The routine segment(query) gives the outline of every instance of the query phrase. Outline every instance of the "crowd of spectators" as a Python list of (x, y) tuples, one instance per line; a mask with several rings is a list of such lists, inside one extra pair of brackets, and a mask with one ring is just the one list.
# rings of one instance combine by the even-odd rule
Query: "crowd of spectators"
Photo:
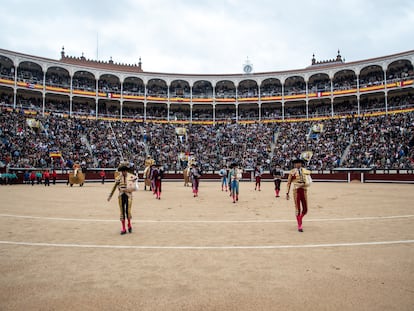
[(168, 89), (166, 85), (165, 86), (153, 84), (154, 85), (148, 86), (147, 91), (148, 96), (166, 98), (168, 94)]
[(274, 83), (270, 83), (262, 84), (261, 89), (261, 97), (274, 96), (281, 96), (282, 94), (282, 87), (280, 83), (280, 81), (278, 84)]
[[(307, 122), (281, 123), (279, 127), (275, 130), (276, 139), (274, 149), (272, 162), (280, 164), (283, 168), (287, 169), (291, 166), (290, 162), (292, 158), (300, 156), (302, 152), (311, 151), (313, 155), (309, 163), (309, 167), (313, 170), (328, 170), (340, 166), (340, 160), (342, 155), (349, 143), (349, 123), (352, 123), (347, 119), (331, 119), (318, 122)], [(314, 125), (322, 131), (319, 132), (313, 131)]]
[(245, 98), (258, 97), (258, 89), (256, 88), (246, 88), (248, 87), (241, 89), (238, 90), (238, 97), (241, 98)]
[(133, 82), (125, 81), (123, 84), (123, 94), (126, 95), (139, 95), (141, 96), (145, 94), (145, 88), (143, 83), (138, 84)]
[(96, 79), (95, 81), (92, 77), (75, 75), (75, 76), (72, 80), (72, 88), (75, 89), (86, 91), (94, 92), (96, 89)]
[(14, 75), (15, 71), (14, 67), (11, 67), (3, 65), (0, 62), (0, 77), (2, 77), (10, 79), (14, 79)]
[(193, 85), (192, 92), (193, 98), (211, 98), (213, 95), (213, 89), (212, 84), (206, 81), (198, 81)]
[[(339, 115), (352, 115), (358, 113), (358, 106), (356, 98), (348, 98), (335, 99), (332, 107), (329, 100), (310, 100), (307, 110), (305, 103), (286, 103), (282, 112), (281, 106), (262, 104), (261, 119), (280, 119), (284, 113), (285, 118), (300, 118)], [(122, 117), (140, 120), (145, 116), (149, 120), (167, 119), (169, 114), (170, 120), (194, 120), (213, 120), (213, 108), (204, 106), (194, 105), (192, 116), (188, 104), (172, 104), (168, 113), (167, 104), (148, 104), (145, 113), (143, 104), (129, 103), (123, 105)], [(75, 99), (72, 104), (72, 114), (80, 116), (95, 116), (120, 118), (121, 114), (119, 103), (108, 100), (100, 100), (98, 106), (98, 114), (96, 110), (96, 104), (94, 99), (80, 101)], [(360, 100), (359, 113), (382, 111), (386, 110), (385, 97), (369, 96), (363, 95)], [(388, 110), (403, 109), (414, 107), (414, 95), (409, 93), (392, 94), (388, 96), (387, 101)], [(43, 99), (39, 96), (35, 97), (18, 94), (16, 100), (16, 109), (27, 109), (43, 113)], [(70, 104), (68, 99), (46, 97), (44, 111), (50, 113), (54, 112), (66, 114), (70, 114)], [(237, 114), (239, 120), (259, 120), (259, 108), (249, 104), (239, 104)], [(216, 120), (236, 120), (236, 106), (231, 104), (224, 105), (216, 105), (215, 114)], [(5, 93), (0, 93), (0, 103), (3, 106), (13, 107), (13, 95)]]
[(48, 72), (46, 75), (46, 85), (51, 86), (57, 87), (70, 88), (70, 77), (67, 75), (62, 75), (51, 73)]
[(121, 86), (119, 82), (113, 82), (102, 79), (101, 78), (98, 82), (98, 88), (99, 92), (109, 93), (113, 93), (120, 94), (121, 90)]
[(352, 70), (348, 72), (344, 72), (343, 74), (335, 76), (333, 80), (333, 90), (344, 90), (355, 89), (357, 86), (357, 79), (355, 74)]
[(306, 84), (304, 80), (297, 80), (288, 84), (287, 82), (284, 88), (285, 95), (295, 95), (302, 94), (306, 93)]
[(43, 84), (43, 72), (40, 70), (19, 68), (17, 72), (17, 77), (18, 81), (26, 82), (34, 84)]
[(236, 90), (234, 86), (225, 85), (225, 84), (216, 87), (216, 91), (215, 94), (216, 98), (231, 98), (235, 99), (236, 97)]
[(413, 66), (410, 66), (406, 64), (401, 65), (403, 66), (399, 66), (392, 68), (390, 68), (387, 72), (387, 81), (393, 81), (397, 79), (402, 79), (404, 80), (411, 77), (411, 78), (414, 77), (414, 73)]
[(414, 112), (404, 114), (398, 114), (387, 117), (373, 117), (356, 119), (352, 122), (350, 130), (352, 143), (344, 165), (352, 167), (379, 167), (387, 169), (401, 169), (414, 167)]
[[(231, 121), (214, 125), (204, 125), (192, 124), (178, 125), (185, 128), (186, 135), (177, 135), (176, 130), (177, 125), (161, 123), (128, 122), (66, 118), (53, 114), (43, 117), (39, 115), (27, 116), (20, 112), (2, 109), (0, 116), (0, 160), (2, 164), (14, 167), (30, 167), (67, 169), (77, 160), (85, 167), (116, 167), (122, 159), (128, 159), (140, 170), (148, 153), (168, 170), (182, 170), (186, 165), (180, 155), (192, 153), (203, 166), (203, 170), (218, 170), (222, 165), (237, 161), (246, 169), (251, 169), (260, 163), (267, 171), (273, 163), (279, 163), (287, 170), (290, 166), (290, 160), (305, 151), (311, 151), (313, 155), (308, 166), (313, 170), (327, 170), (339, 167), (373, 167), (387, 169), (412, 169), (414, 154), (414, 112), (372, 117), (332, 119), (320, 121), (273, 123), (260, 123), (244, 124)], [(27, 118), (34, 118), (39, 122), (37, 127), (30, 127), (27, 122)], [(51, 151), (59, 151), (63, 158), (50, 158)], [(315, 131), (315, 125), (322, 131)]]
[[(384, 77), (386, 76), (388, 83), (399, 79), (403, 80), (414, 77), (414, 73), (413, 66), (407, 62), (401, 62), (390, 65), (385, 74), (381, 66), (373, 66), (365, 68), (359, 73), (359, 83), (360, 87), (366, 87), (384, 84)], [(25, 66), (17, 67), (17, 80), (34, 84), (43, 84), (44, 72), (39, 68)], [(72, 83), (72, 88), (92, 92), (96, 90), (97, 82), (95, 78), (91, 73), (85, 72), (77, 72), (73, 78)], [(348, 70), (337, 75), (333, 79), (332, 84), (334, 90), (345, 90), (357, 87), (357, 77), (354, 71)], [(69, 88), (71, 83), (70, 77), (66, 72), (53, 70), (47, 70), (45, 82), (48, 85)], [(213, 87), (209, 81), (199, 81), (192, 86), (192, 94), (194, 98), (208, 98), (213, 96)], [(293, 79), (286, 82), (284, 86), (285, 95), (305, 94), (306, 90), (306, 85), (303, 79)], [(113, 81), (102, 76), (98, 81), (98, 89), (102, 92), (119, 94), (121, 91), (121, 85), (117, 79)], [(147, 95), (155, 97), (167, 97), (168, 91), (168, 87), (164, 81), (156, 81), (148, 84)], [(217, 98), (236, 98), (236, 89), (233, 83), (229, 83), (219, 84), (215, 86), (215, 94)], [(326, 78), (314, 79), (309, 82), (308, 89), (310, 93), (322, 91), (330, 91), (331, 87), (331, 81), (327, 76)], [(125, 81), (123, 87), (124, 95), (145, 95), (145, 87), (143, 83), (129, 81)], [(261, 97), (282, 95), (282, 87), (280, 81), (276, 83), (267, 83), (260, 86)], [(190, 85), (186, 82), (181, 85), (180, 83), (170, 87), (170, 96), (176, 97), (176, 96), (189, 98), (191, 91)], [(246, 87), (237, 89), (239, 98), (258, 96), (258, 86), (254, 87)], [(14, 78), (14, 72), (15, 68), (7, 64), (0, 64), (0, 75), (5, 77)]]
[[(7, 112), (3, 110), (0, 116), (0, 154), (2, 163), (14, 167), (54, 167), (63, 168), (69, 163), (75, 161), (79, 161), (85, 166), (93, 166), (93, 159), (88, 149), (82, 142), (82, 136), (87, 134), (88, 130), (93, 126), (94, 121), (62, 118), (53, 116), (45, 117), (35, 116), (35, 120), (39, 121), (38, 125), (30, 127), (26, 120), (34, 117), (32, 116), (26, 116), (22, 113), (18, 112)], [(64, 159), (71, 162), (62, 162), (62, 159), (51, 158), (49, 153), (53, 151), (59, 151), (64, 155)]]
[(362, 72), (359, 78), (359, 83), (360, 87), (367, 87), (379, 85), (384, 84), (384, 73), (379, 67), (375, 69), (377, 70), (372, 70), (363, 74)]

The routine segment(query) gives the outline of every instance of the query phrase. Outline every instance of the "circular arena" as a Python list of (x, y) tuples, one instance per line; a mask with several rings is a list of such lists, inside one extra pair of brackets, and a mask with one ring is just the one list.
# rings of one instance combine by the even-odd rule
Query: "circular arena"
[[(332, 60), (311, 60), (308, 68), (278, 72), (252, 73), (248, 65), (244, 73), (223, 75), (194, 75), (146, 72), (140, 59), (136, 64), (97, 61), (66, 55), (63, 48), (59, 61), (0, 49), (0, 170), (1, 174), (0, 237), (0, 309), (9, 310), (290, 310), (412, 310), (413, 294), (414, 217), (412, 184), (414, 180), (414, 51), (353, 62), (343, 60), (340, 50)], [(280, 192), (285, 195), (287, 175), (296, 157), (304, 159), (314, 181), (309, 188), (309, 213), (304, 219), (304, 233), (299, 233), (296, 227), (294, 203), (283, 196), (275, 198), (272, 171), (277, 163), (286, 173)], [(140, 180), (132, 202), (132, 234), (119, 235), (118, 202), (107, 200), (118, 164), (126, 160)], [(243, 170), (239, 201), (234, 205), (227, 192), (221, 190), (219, 170), (236, 161)], [(148, 155), (164, 168), (165, 173), (161, 200), (155, 200), (152, 192), (144, 190), (143, 175)], [(191, 159), (196, 159), (202, 171), (199, 196), (195, 197), (180, 180)], [(83, 187), (65, 185), (76, 163), (85, 174), (86, 181)], [(258, 166), (264, 171), (261, 191), (255, 191), (254, 172)], [(56, 172), (56, 184), (45, 186), (45, 171)]]

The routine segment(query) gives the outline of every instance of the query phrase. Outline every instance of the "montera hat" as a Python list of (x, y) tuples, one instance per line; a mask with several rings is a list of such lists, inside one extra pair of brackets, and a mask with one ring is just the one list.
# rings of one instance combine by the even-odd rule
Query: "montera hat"
[(122, 162), (121, 162), (118, 167), (118, 171), (126, 171), (130, 169), (130, 167), (129, 162), (124, 162), (126, 161)]
[(304, 160), (300, 158), (295, 158), (292, 160), (292, 164), (298, 163), (302, 163), (304, 166), (306, 164)]

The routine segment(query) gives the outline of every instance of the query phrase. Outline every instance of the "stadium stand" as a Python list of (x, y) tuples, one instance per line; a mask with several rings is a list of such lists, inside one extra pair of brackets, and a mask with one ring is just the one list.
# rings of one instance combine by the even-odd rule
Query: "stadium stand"
[(193, 153), (207, 171), (216, 171), (225, 163), (237, 161), (246, 169), (251, 169), (260, 163), (267, 171), (273, 163), (279, 163), (287, 170), (290, 166), (290, 160), (304, 153), (310, 155), (309, 167), (316, 172), (349, 167), (372, 168), (390, 170), (403, 169), (412, 170), (414, 166), (414, 92), (413, 51), (346, 64), (338, 55), (336, 60), (318, 62), (313, 59), (311, 67), (293, 72), (229, 75), (214, 77), (204, 76), (144, 73), (141, 66), (99, 62), (65, 56), (63, 51), (61, 61), (50, 60), (0, 49), (0, 167), (28, 167), (69, 169), (76, 160), (88, 168), (115, 168), (123, 157), (130, 160), (140, 170), (148, 153), (168, 170), (179, 171), (186, 166), (183, 156)]

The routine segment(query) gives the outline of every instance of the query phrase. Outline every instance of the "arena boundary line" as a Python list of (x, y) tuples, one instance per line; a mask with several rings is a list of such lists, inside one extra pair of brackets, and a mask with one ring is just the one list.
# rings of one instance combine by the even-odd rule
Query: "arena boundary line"
[(238, 246), (234, 245), (222, 246), (156, 246), (134, 245), (106, 245), (84, 244), (53, 243), (34, 242), (0, 241), (0, 245), (30, 246), (49, 247), (72, 248), (84, 248), (91, 249), (89, 248), (102, 249), (130, 249), (153, 250), (237, 250), (264, 249), (262, 250), (271, 249), (289, 249), (312, 248), (322, 248), (345, 247), (368, 246), (388, 245), (409, 244), (414, 243), (414, 240), (399, 240), (395, 241), (384, 241), (362, 242), (340, 243), (314, 244), (290, 245), (256, 245)]
[(407, 181), (391, 180), (364, 180), (364, 183), (388, 183), (405, 184), (414, 184), (414, 181)]
[[(285, 223), (296, 222), (296, 220), (284, 219), (268, 219), (235, 220), (141, 220), (133, 220), (134, 223), (201, 223), (246, 223)], [(342, 218), (327, 218), (311, 219), (307, 219), (306, 222), (319, 222), (352, 221), (379, 220), (405, 219), (414, 217), (414, 215), (394, 215), (390, 216), (378, 216), (356, 217), (352, 218), (348, 217)], [(25, 219), (52, 220), (50, 221), (68, 221), (91, 222), (119, 222), (119, 220), (113, 219), (98, 219), (76, 218), (42, 217), (44, 216), (17, 215), (9, 214), (0, 214), (0, 217), (18, 218)]]

